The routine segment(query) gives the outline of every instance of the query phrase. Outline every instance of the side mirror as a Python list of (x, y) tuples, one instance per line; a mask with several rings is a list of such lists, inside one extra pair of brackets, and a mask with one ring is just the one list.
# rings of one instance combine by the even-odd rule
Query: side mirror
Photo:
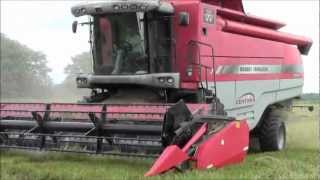
[(77, 20), (76, 22), (75, 20), (72, 24), (72, 29), (73, 33), (76, 33), (78, 24)]
[(188, 12), (180, 12), (179, 15), (179, 25), (184, 26), (185, 26), (189, 25), (190, 21), (190, 16)]

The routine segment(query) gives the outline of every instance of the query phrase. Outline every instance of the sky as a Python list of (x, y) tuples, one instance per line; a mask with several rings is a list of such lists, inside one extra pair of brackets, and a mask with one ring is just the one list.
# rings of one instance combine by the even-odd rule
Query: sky
[[(88, 27), (79, 25), (77, 34), (73, 34), (71, 30), (71, 25), (74, 20), (82, 21), (86, 21), (87, 17), (77, 18), (73, 17), (70, 10), (71, 6), (81, 1), (17, 1), (1, 0), (1, 32), (5, 34), (10, 38), (16, 40), (34, 50), (41, 51), (47, 55), (48, 65), (52, 70), (50, 75), (55, 83), (60, 83), (65, 79), (64, 69), (71, 61), (71, 57), (89, 50), (88, 37)], [(283, 22), (288, 25), (280, 30), (282, 31), (305, 36), (310, 37), (314, 42), (313, 46), (310, 51), (308, 56), (303, 56), (305, 73), (305, 83), (303, 91), (306, 93), (311, 92), (319, 92), (319, 1), (317, 0), (255, 0), (244, 0), (244, 8), (246, 13)]]

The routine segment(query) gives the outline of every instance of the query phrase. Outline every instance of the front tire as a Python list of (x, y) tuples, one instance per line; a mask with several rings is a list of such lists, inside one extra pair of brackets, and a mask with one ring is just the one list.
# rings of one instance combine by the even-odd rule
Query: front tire
[(286, 145), (286, 127), (284, 122), (280, 120), (279, 116), (272, 115), (272, 113), (270, 113), (263, 121), (261, 126), (259, 135), (260, 147), (262, 151), (279, 151), (284, 149)]

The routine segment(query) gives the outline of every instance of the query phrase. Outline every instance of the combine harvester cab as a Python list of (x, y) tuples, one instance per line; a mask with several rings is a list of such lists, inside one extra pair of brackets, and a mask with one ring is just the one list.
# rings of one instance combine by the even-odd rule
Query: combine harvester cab
[[(190, 161), (198, 169), (218, 168), (230, 164), (241, 162), (247, 153), (249, 141), (249, 131), (257, 132), (263, 150), (280, 150), (284, 148), (285, 140), (285, 127), (283, 122), (271, 116), (272, 109), (284, 106), (287, 102), (301, 94), (303, 83), (303, 72), (301, 54), (307, 54), (312, 44), (310, 39), (277, 31), (285, 24), (244, 14), (242, 0), (230, 0), (226, 1), (214, 0), (108, 0), (97, 2), (91, 2), (74, 6), (71, 10), (75, 17), (88, 15), (90, 20), (79, 24), (90, 26), (90, 42), (93, 58), (93, 74), (80, 74), (76, 79), (77, 87), (92, 89), (92, 96), (84, 98), (84, 103), (54, 103), (50, 104), (38, 103), (0, 103), (0, 148), (13, 148), (112, 155), (119, 155), (158, 158), (145, 176), (150, 176), (159, 174), (175, 168), (180, 168)], [(77, 31), (78, 21), (72, 24), (73, 32)], [(270, 128), (270, 123), (278, 125)]]

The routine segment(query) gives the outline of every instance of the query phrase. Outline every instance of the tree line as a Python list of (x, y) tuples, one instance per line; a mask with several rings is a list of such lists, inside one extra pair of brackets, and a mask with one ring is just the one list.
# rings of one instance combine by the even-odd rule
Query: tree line
[(1, 48), (0, 71), (0, 94), (2, 99), (29, 98), (39, 99), (51, 97), (55, 95), (58, 96), (63, 96), (67, 91), (71, 91), (67, 95), (78, 94), (84, 94), (83, 91), (76, 89), (75, 78), (78, 73), (91, 73), (91, 58), (89, 52), (86, 52), (72, 57), (72, 62), (64, 70), (67, 76), (61, 84), (55, 85), (52, 80), (49, 74), (52, 70), (48, 67), (46, 55), (42, 52), (36, 51), (26, 46), (15, 40), (8, 38), (5, 34), (1, 33)]
[(41, 52), (33, 50), (22, 44), (17, 41), (10, 39), (3, 34), (1, 34), (1, 67), (0, 71), (1, 79), (1, 97), (9, 98), (22, 97), (27, 95), (31, 97), (37, 97), (47, 95), (50, 91), (52, 85), (52, 81), (49, 75), (49, 73), (51, 70), (47, 65), (46, 55)]

